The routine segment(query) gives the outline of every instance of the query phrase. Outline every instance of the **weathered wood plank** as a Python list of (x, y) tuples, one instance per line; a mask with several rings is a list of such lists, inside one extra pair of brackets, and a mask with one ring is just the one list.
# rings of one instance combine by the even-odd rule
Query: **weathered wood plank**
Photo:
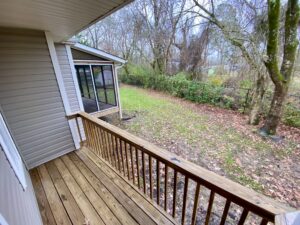
[(110, 193), (108, 189), (103, 185), (102, 181), (98, 179), (78, 156), (74, 153), (67, 154), (76, 166), (82, 173), (89, 182), (93, 187), (100, 197), (105, 201), (107, 205), (114, 214), (120, 221), (122, 224), (126, 225), (134, 225), (138, 224), (131, 216), (124, 207), (124, 206), (119, 203), (112, 193)]
[[(113, 168), (109, 166), (106, 162), (97, 157), (95, 157), (94, 153), (87, 149), (88, 148), (84, 148), (80, 151), (76, 152), (79, 157), (85, 162), (88, 161), (93, 161), (92, 166), (95, 168), (88, 168), (91, 170), (100, 178), (98, 179), (103, 179), (103, 176), (107, 178), (110, 185), (106, 188), (111, 187), (117, 187), (118, 191), (122, 190), (121, 196), (125, 194), (126, 198), (131, 199), (135, 204), (139, 206), (138, 210), (142, 210), (144, 212), (141, 214), (146, 214), (154, 223), (159, 224), (176, 224), (176, 222), (167, 215), (160, 209), (152, 204), (137, 188), (125, 180), (122, 176), (115, 172)], [(143, 224), (149, 224), (144, 221)], [(102, 175), (100, 174), (102, 170)], [(118, 197), (115, 198), (119, 199)], [(101, 169), (101, 171), (98, 170)], [(110, 192), (113, 193), (113, 191)]]
[(87, 221), (88, 221), (92, 224), (97, 224), (104, 225), (104, 223), (96, 211), (93, 206), (87, 198), (84, 193), (79, 186), (63, 162), (60, 158), (54, 160), (54, 162), (65, 182), (77, 203), (84, 215)]
[[(107, 175), (107, 173), (102, 170), (105, 165), (101, 160), (100, 158), (95, 157), (95, 155), (91, 156), (94, 158), (91, 158), (86, 155), (81, 151), (77, 152), (76, 152), (79, 157), (85, 164), (96, 176), (113, 195), (124, 207), (133, 218), (140, 224), (156, 224), (148, 215), (148, 214), (143, 211), (140, 207), (141, 206), (137, 204), (127, 195), (122, 191), (127, 189), (126, 185), (123, 185), (121, 188), (117, 186), (116, 185)], [(95, 161), (101, 162), (101, 165), (95, 164)]]
[(75, 165), (69, 158), (67, 155), (60, 157), (74, 178), (93, 206), (105, 224), (120, 225), (122, 225), (121, 224), (114, 215), (103, 200), (96, 192), (90, 184), (78, 169)]
[(44, 164), (38, 167), (38, 169), (39, 175), (49, 203), (52, 212), (54, 217), (57, 224), (67, 225), (71, 225), (72, 224), (64, 207), (56, 190), (48, 172)]
[(74, 198), (67, 187), (53, 161), (52, 161), (45, 164), (50, 176), (57, 191), (64, 206), (71, 221), (73, 225), (82, 225), (85, 221), (84, 215), (83, 215)]
[(43, 187), (37, 170), (36, 168), (31, 170), (30, 169), (30, 174), (31, 178), (38, 204), (42, 219), (44, 225), (56, 225), (56, 223), (53, 215), (47, 198)]

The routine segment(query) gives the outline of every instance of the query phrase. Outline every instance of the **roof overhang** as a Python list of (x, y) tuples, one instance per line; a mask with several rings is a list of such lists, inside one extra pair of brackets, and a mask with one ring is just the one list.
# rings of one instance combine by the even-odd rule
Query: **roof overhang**
[(133, 0), (76, 0), (11, 0), (7, 1), (0, 1), (0, 7), (1, 11), (0, 16), (0, 27), (6, 27), (25, 28), (29, 29), (49, 31), (52, 35), (55, 42), (65, 41), (74, 35), (93, 24), (133, 1)]
[(80, 51), (96, 56), (106, 59), (110, 61), (117, 62), (115, 63), (125, 64), (127, 62), (126, 60), (119, 57), (111, 54), (104, 51), (87, 46), (79, 43), (77, 43), (73, 45), (70, 47)]

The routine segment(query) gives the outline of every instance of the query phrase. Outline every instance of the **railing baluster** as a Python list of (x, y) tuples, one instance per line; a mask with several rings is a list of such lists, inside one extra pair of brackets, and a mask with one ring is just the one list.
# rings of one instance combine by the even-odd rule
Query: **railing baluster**
[(160, 205), (160, 161), (157, 160), (156, 166), (157, 165), (156, 171), (157, 185), (157, 204)]
[(192, 221), (191, 225), (195, 225), (196, 223), (197, 213), (199, 202), (200, 187), (200, 183), (197, 182), (197, 184), (195, 194), (194, 203), (193, 208)]
[(101, 135), (103, 139), (104, 144), (103, 153), (103, 158), (108, 161), (107, 152), (107, 141), (105, 136), (105, 132), (102, 128), (101, 130)]
[(101, 141), (101, 145), (102, 147), (101, 156), (104, 160), (105, 158), (105, 149), (106, 145), (105, 147), (105, 141), (103, 137), (103, 132), (102, 128), (99, 128), (99, 134)]
[(135, 184), (135, 175), (134, 168), (133, 153), (132, 146), (130, 143), (130, 152), (131, 164), (132, 176), (133, 180), (133, 184)]
[(79, 117), (77, 117), (75, 118), (77, 129), (78, 134), (80, 141), (80, 147), (82, 147), (82, 144), (83, 140), (80, 128), (79, 123), (78, 119), (79, 121)]
[(83, 119), (82, 117), (82, 121), (84, 132), (85, 132), (86, 140), (86, 144), (88, 147), (88, 143), (90, 139), (89, 137), (89, 133), (87, 129), (86, 119)]
[(112, 163), (113, 167), (117, 168), (116, 167), (116, 162), (117, 164), (115, 154), (114, 148), (115, 150), (115, 146), (114, 137), (115, 137), (111, 132), (110, 137), (110, 144), (111, 142), (110, 149), (110, 154), (113, 164)]
[(176, 211), (176, 203), (177, 195), (176, 197), (177, 193), (177, 172), (174, 168), (174, 180), (173, 195), (173, 210), (172, 215), (175, 219)]
[(120, 153), (118, 143), (118, 138), (117, 137), (115, 138), (116, 150), (118, 162), (118, 171), (122, 172), (121, 171), (121, 164), (120, 160), (121, 162), (120, 157)]
[(104, 131), (104, 133), (107, 145), (106, 143), (106, 149), (107, 161), (110, 162), (109, 151), (109, 145), (108, 132), (106, 131)]
[(97, 144), (97, 140), (96, 142), (97, 138), (96, 132), (96, 128), (95, 124), (92, 124), (93, 141), (94, 149), (95, 150), (97, 154), (99, 154), (98, 151)]
[(205, 225), (208, 225), (209, 223), (210, 218), (212, 210), (213, 204), (215, 194), (212, 190), (210, 194), (209, 202), (207, 210), (206, 220), (205, 221)]
[(122, 141), (120, 137), (119, 141), (120, 147), (120, 151), (122, 163), (122, 167), (124, 176), (126, 176), (125, 169), (124, 161), (123, 148)]
[(167, 210), (167, 203), (168, 189), (168, 184), (167, 186), (168, 182), (168, 167), (165, 163), (165, 191), (164, 195), (165, 193), (164, 200), (164, 208), (166, 212)]
[(182, 215), (182, 225), (186, 224), (185, 223), (186, 208), (187, 196), (188, 186), (189, 180), (187, 176), (185, 176), (185, 182), (184, 191), (183, 200)]
[(112, 141), (113, 143), (112, 134), (108, 132), (108, 134), (107, 132), (109, 144), (108, 147), (109, 145), (108, 151), (111, 164), (112, 166), (113, 164), (113, 154), (112, 156), (113, 150), (113, 145)]
[(93, 149), (92, 142), (93, 138), (92, 135), (92, 131), (90, 126), (90, 122), (88, 121), (87, 120), (86, 125), (88, 130), (89, 136), (89, 142), (88, 143), (89, 147)]
[(140, 173), (139, 162), (139, 157), (138, 159), (139, 155), (138, 152), (138, 148), (135, 147), (136, 160), (137, 172), (138, 186), (139, 190), (141, 188), (140, 185), (140, 174), (139, 171)]
[(240, 219), (238, 223), (238, 225), (243, 225), (245, 223), (247, 216), (249, 212), (248, 210), (244, 208), (244, 209), (241, 215)]
[(220, 225), (224, 225), (226, 221), (227, 216), (230, 206), (231, 203), (229, 199), (227, 199), (226, 202), (223, 212), (222, 217), (220, 224)]
[(117, 147), (116, 140), (116, 136), (114, 135), (112, 136), (113, 150), (112, 148), (113, 152), (113, 155), (115, 163), (115, 165), (114, 165), (117, 170), (118, 168), (118, 164), (117, 153), (117, 149), (116, 151)]
[(97, 147), (98, 155), (101, 156), (101, 149), (102, 151), (101, 146), (101, 138), (99, 134), (99, 128), (96, 126), (95, 130), (96, 136)]
[(144, 154), (146, 153), (142, 152), (142, 163), (143, 177), (143, 187), (145, 195), (146, 193), (146, 178), (145, 163), (145, 158)]
[(149, 172), (150, 186), (150, 198), (153, 199), (153, 182), (152, 167), (152, 158), (149, 154)]
[(125, 156), (126, 162), (127, 172), (128, 180), (130, 180), (130, 172), (129, 168), (128, 153), (127, 142), (124, 141), (125, 149)]

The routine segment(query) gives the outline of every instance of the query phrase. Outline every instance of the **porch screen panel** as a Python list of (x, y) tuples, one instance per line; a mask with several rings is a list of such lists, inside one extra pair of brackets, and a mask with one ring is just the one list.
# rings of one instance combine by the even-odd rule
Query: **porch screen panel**
[(109, 66), (103, 66), (103, 74), (106, 91), (106, 98), (107, 104), (116, 105), (116, 100), (114, 86), (114, 82), (112, 70), (112, 66), (108, 65)]
[(86, 112), (90, 113), (97, 112), (98, 110), (93, 84), (92, 73), (91, 75), (90, 67), (87, 65), (76, 65), (75, 68), (76, 66), (77, 75), (80, 89), (83, 102), (83, 105)]
[(114, 85), (114, 81), (113, 77), (112, 66), (110, 65), (93, 65), (92, 67), (94, 78), (97, 95), (99, 103), (100, 110), (102, 110), (108, 108), (112, 106), (116, 106), (116, 99)]
[(100, 66), (93, 66), (93, 72), (95, 84), (98, 100), (101, 103), (106, 103), (106, 97), (104, 83), (102, 73), (102, 67)]

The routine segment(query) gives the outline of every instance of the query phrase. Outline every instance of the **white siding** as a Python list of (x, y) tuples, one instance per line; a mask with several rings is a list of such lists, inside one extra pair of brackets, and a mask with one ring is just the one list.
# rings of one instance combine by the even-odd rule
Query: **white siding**
[(1, 173), (0, 180), (0, 212), (5, 219), (9, 225), (42, 225), (42, 223), (39, 210), (32, 185), (29, 175), (26, 169), (26, 177), (27, 187), (25, 191), (23, 190), (22, 186), (19, 182), (14, 173), (0, 145), (0, 169)]
[(25, 161), (29, 168), (31, 168), (50, 160), (75, 149), (69, 126), (65, 116), (65, 112), (54, 71), (45, 37), (44, 32), (1, 28), (0, 33), (0, 40), (7, 45), (0, 45), (0, 103), (17, 144)]
[(55, 44), (56, 51), (62, 74), (65, 88), (66, 90), (71, 110), (71, 112), (76, 112), (80, 111), (79, 101), (77, 97), (74, 80), (73, 81), (72, 71), (70, 66), (68, 57), (65, 45), (63, 44)]

